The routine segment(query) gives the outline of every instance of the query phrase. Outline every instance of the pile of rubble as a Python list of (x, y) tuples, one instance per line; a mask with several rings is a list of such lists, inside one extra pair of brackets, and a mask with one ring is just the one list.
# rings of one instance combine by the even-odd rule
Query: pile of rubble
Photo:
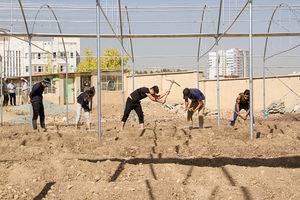
[(293, 108), (286, 108), (284, 102), (282, 100), (279, 100), (272, 102), (267, 108), (269, 114), (274, 114), (278, 113), (282, 114), (287, 113), (299, 112), (300, 110), (300, 104), (296, 104)]

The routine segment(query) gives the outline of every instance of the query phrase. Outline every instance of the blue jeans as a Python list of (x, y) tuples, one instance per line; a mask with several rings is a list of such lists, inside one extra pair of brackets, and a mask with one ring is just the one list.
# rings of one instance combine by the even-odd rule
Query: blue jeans
[[(235, 103), (235, 108), (234, 109), (235, 111), (233, 115), (233, 119), (230, 124), (232, 126), (236, 125), (235, 124), (235, 122), (238, 116), (236, 113), (237, 111), (238, 113), (237, 108)], [(243, 108), (246, 112), (250, 109), (249, 108), (248, 104), (244, 105), (239, 104), (239, 110), (241, 111)], [(254, 120), (254, 116), (253, 119), (253, 123), (255, 123)]]

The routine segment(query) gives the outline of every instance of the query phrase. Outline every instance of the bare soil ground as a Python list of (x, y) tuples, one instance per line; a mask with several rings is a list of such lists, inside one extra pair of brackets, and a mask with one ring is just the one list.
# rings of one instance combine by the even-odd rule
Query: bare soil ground
[[(29, 124), (6, 124), (0, 128), (0, 199), (151, 199), (278, 199), (300, 199), (300, 130), (299, 121), (293, 120), (283, 120), (279, 116), (266, 121), (256, 118), (254, 140), (250, 140), (249, 120), (237, 122), (235, 127), (229, 127), (229, 123), (232, 113), (223, 116), (221, 126), (217, 127), (217, 121), (215, 116), (207, 117), (205, 123), (206, 128), (189, 130), (184, 118), (165, 111), (157, 103), (144, 108), (146, 123), (145, 131), (140, 130), (137, 121), (128, 121), (125, 132), (119, 133), (120, 106), (103, 106), (103, 116), (106, 120), (102, 125), (102, 134), (101, 141), (97, 141), (97, 131), (86, 132), (84, 126), (76, 132), (73, 126), (56, 125), (63, 116), (47, 116), (48, 132), (34, 133)], [(93, 114), (94, 121), (96, 118), (96, 110)], [(72, 115), (70, 121), (75, 120)]]

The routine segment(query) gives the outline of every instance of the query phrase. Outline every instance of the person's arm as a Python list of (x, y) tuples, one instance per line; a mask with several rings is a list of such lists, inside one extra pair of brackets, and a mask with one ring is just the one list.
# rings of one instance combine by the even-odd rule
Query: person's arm
[(239, 95), (236, 101), (236, 106), (237, 114), (239, 114), (240, 108), (239, 109), (240, 97), (241, 99), (240, 95)]
[(158, 99), (162, 99), (164, 97), (171, 92), (169, 90), (164, 93), (165, 94), (159, 95), (152, 95), (154, 96)]
[(250, 108), (249, 108), (244, 118), (245, 121), (250, 113)]
[(186, 110), (187, 112), (188, 108), (189, 103), (187, 98), (185, 101), (185, 112)]
[(166, 102), (164, 100), (160, 100), (159, 97), (158, 99), (156, 95), (154, 96), (149, 93), (146, 93), (146, 94), (151, 100), (155, 102), (159, 102), (163, 104)]
[[(29, 99), (31, 100), (33, 97), (34, 96), (35, 96), (39, 89), (40, 88), (36, 85), (35, 84), (32, 88), (32, 90), (29, 95)], [(30, 102), (31, 102), (32, 101), (30, 101)]]
[(190, 108), (192, 109), (190, 111), (196, 112), (203, 104), (203, 101), (201, 100), (198, 101), (198, 106), (194, 109)]

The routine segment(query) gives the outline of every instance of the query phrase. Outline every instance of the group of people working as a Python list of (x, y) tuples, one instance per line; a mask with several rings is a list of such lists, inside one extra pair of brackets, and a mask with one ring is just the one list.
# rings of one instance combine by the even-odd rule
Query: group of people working
[[(129, 95), (126, 101), (126, 105), (121, 122), (120, 130), (123, 131), (127, 120), (131, 111), (134, 109), (138, 116), (141, 129), (144, 129), (144, 116), (141, 104), (141, 100), (147, 97), (152, 101), (164, 104), (167, 100), (162, 98), (171, 93), (169, 90), (159, 96), (159, 86), (154, 86), (150, 88), (142, 87), (137, 89), (130, 94)], [(199, 89), (185, 88), (183, 91), (183, 96), (185, 107), (185, 111), (187, 111), (187, 120), (189, 124), (188, 129), (194, 129), (192, 116), (196, 112), (198, 112), (198, 118), (199, 124), (195, 128), (203, 128), (204, 122), (205, 96)], [(34, 130), (37, 130), (37, 118), (40, 117), (40, 125), (43, 130), (46, 131), (45, 122), (45, 115), (43, 103), (43, 93), (45, 88), (51, 86), (51, 82), (49, 78), (45, 78), (44, 80), (35, 84), (29, 94), (28, 103), (32, 104), (33, 112), (32, 124)], [(90, 114), (92, 110), (91, 100), (95, 94), (95, 88), (90, 86), (77, 97), (75, 129), (78, 129), (80, 119), (82, 110), (83, 110), (86, 119), (87, 129), (91, 131), (91, 125)], [(239, 116), (246, 120), (250, 112), (249, 95), (249, 90), (245, 90), (244, 92), (239, 94), (236, 100), (234, 111), (233, 120), (229, 123), (233, 127), (238, 116)], [(4, 94), (8, 93), (11, 99), (15, 98), (14, 92), (16, 88), (12, 80), (8, 85), (6, 80), (4, 88), (7, 87)], [(23, 83), (22, 94), (25, 94), (21, 101), (25, 102), (28, 88), (26, 79), (22, 79)], [(241, 116), (240, 113), (242, 109), (246, 110), (245, 116)], [(7, 96), (4, 96), (5, 103), (7, 103)], [(191, 103), (188, 103), (190, 99)]]
[[(170, 91), (166, 91), (163, 95), (159, 95), (159, 90), (158, 86), (154, 86), (150, 88), (144, 87), (137, 89), (128, 96), (125, 109), (124, 114), (122, 118), (121, 126), (120, 130), (122, 131), (128, 118), (131, 111), (135, 110), (138, 116), (141, 129), (144, 129), (144, 117), (142, 109), (140, 102), (143, 99), (147, 97), (153, 101), (158, 102), (163, 104), (167, 101), (161, 99), (170, 93)], [(190, 130), (194, 128), (193, 123), (193, 119), (192, 118), (194, 113), (198, 111), (198, 118), (199, 124), (195, 128), (203, 128), (204, 122), (205, 97), (199, 89), (187, 88), (183, 89), (183, 96), (185, 107), (185, 111), (187, 111), (187, 120), (189, 124), (188, 128), (191, 129)], [(249, 94), (249, 90), (245, 90), (244, 93), (239, 94), (236, 100), (233, 119), (230, 123), (231, 126), (234, 126), (237, 116), (241, 116), (245, 121), (250, 113), (249, 107), (250, 109)], [(245, 109), (247, 113), (243, 116), (240, 115), (240, 110)], [(188, 103), (190, 99), (191, 103)]]

